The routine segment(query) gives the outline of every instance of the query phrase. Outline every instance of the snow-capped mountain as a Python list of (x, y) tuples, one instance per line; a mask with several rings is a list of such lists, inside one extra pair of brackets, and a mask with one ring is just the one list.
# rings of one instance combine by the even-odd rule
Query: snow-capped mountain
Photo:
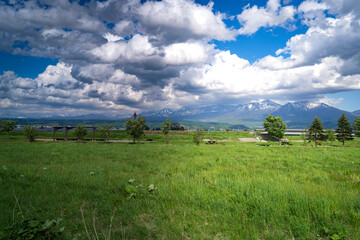
[(282, 106), (270, 100), (263, 100), (265, 101), (257, 102), (253, 102), (246, 104), (240, 106), (237, 110), (240, 111), (270, 111), (270, 112), (278, 109)]
[(227, 123), (241, 123), (250, 127), (261, 126), (264, 119), (270, 114), (276, 116), (281, 116), (288, 126), (294, 128), (303, 128), (309, 126), (316, 116), (321, 119), (325, 127), (335, 127), (338, 119), (344, 112), (348, 117), (351, 122), (357, 114), (344, 111), (323, 103), (317, 103), (306, 101), (294, 102), (281, 105), (270, 100), (265, 100), (260, 102), (253, 102), (245, 104), (217, 105), (193, 107), (185, 107), (177, 110), (165, 109), (158, 112), (146, 112), (142, 114), (149, 120), (163, 120), (169, 117), (174, 121), (190, 120), (201, 121), (226, 122)]

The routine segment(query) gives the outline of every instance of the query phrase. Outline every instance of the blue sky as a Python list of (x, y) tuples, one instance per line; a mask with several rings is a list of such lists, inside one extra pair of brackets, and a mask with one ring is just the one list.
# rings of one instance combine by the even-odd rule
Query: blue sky
[(270, 0), (258, 1), (232, 0), (212, 1), (174, 0), (152, 1), (125, 0), (89, 1), (41, 1), (9, 1), (0, 2), (0, 117), (36, 117), (65, 115), (102, 114), (117, 116), (129, 113), (206, 104), (243, 103), (268, 99), (282, 103), (305, 100), (325, 103), (349, 111), (360, 110), (360, 31), (360, 8), (355, 0)]

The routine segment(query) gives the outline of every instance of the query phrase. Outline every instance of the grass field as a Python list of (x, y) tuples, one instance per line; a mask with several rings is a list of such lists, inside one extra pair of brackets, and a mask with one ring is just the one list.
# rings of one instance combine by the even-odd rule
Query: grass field
[[(65, 227), (63, 239), (88, 239), (84, 222), (90, 235), (96, 231), (100, 240), (105, 238), (104, 233), (108, 233), (111, 225), (111, 239), (360, 239), (360, 140), (349, 142), (343, 147), (338, 142), (332, 147), (327, 143), (319, 148), (311, 144), (295, 143), (291, 146), (278, 146), (277, 142), (266, 146), (255, 143), (230, 142), (212, 145), (201, 144), (196, 147), (190, 134), (172, 136), (168, 147), (160, 134), (145, 136), (157, 141), (139, 144), (89, 142), (85, 143), (69, 142), (42, 142), (28, 143), (23, 136), (14, 133), (10, 136), (0, 135), (0, 233), (23, 215), (41, 220), (62, 218), (61, 226)], [(208, 138), (228, 138), (227, 132), (215, 133)], [(230, 133), (231, 140), (239, 137), (234, 133)]]

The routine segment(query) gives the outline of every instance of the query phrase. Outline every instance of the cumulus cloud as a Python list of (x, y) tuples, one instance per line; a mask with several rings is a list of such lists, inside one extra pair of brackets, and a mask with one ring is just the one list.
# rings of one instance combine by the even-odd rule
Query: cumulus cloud
[[(20, 77), (10, 70), (0, 74), (0, 114), (29, 115), (40, 111), (43, 115), (63, 113), (69, 114), (104, 113), (115, 115), (135, 111), (158, 110), (162, 108), (225, 102), (232, 103), (251, 98), (287, 100), (297, 100), (303, 98), (318, 98), (328, 103), (336, 100), (322, 98), (324, 94), (356, 89), (360, 89), (360, 34), (359, 8), (355, 0), (307, 0), (295, 7), (292, 1), (268, 0), (265, 7), (247, 6), (236, 16), (241, 25), (240, 30), (225, 24), (225, 18), (231, 23), (233, 18), (214, 10), (212, 1), (207, 5), (199, 5), (192, 0), (134, 1), (109, 0), (100, 2), (92, 1), (81, 4), (76, 1), (45, 1), (41, 6), (37, 0), (11, 4), (0, 2), (0, 50), (15, 54), (59, 58), (59, 62), (53, 66), (49, 66), (34, 79)], [(251, 35), (261, 28), (283, 27), (291, 28), (293, 24), (303, 24), (308, 29), (305, 33), (292, 36), (283, 48), (253, 63), (227, 51), (217, 50), (216, 41), (235, 41), (238, 34)]]
[[(321, 18), (321, 24), (312, 24), (305, 34), (300, 34), (293, 37), (286, 43), (286, 47), (277, 51), (278, 57), (268, 56), (258, 61), (258, 66), (271, 69), (285, 69), (298, 66), (311, 65), (318, 63), (327, 57), (337, 57), (342, 60), (347, 62), (339, 70), (342, 74), (347, 75), (360, 74), (360, 69), (356, 65), (360, 63), (359, 59), (360, 45), (360, 21), (355, 18), (355, 16), (350, 13), (350, 14), (337, 18), (327, 17), (329, 18)], [(290, 57), (285, 58), (280, 55), (284, 53), (290, 54)]]
[(175, 42), (183, 41), (189, 39), (201, 39), (205, 38), (221, 40), (234, 40), (236, 35), (235, 31), (228, 29), (223, 21), (225, 15), (218, 13), (214, 14), (212, 10), (213, 4), (211, 1), (206, 7), (188, 0), (179, 0), (175, 1), (171, 0), (164, 0), (162, 1), (147, 1), (136, 10), (143, 27), (147, 33), (153, 34), (162, 38), (166, 41)]
[(186, 64), (191, 64), (208, 62), (211, 56), (214, 51), (213, 46), (196, 42), (187, 42), (183, 43), (178, 43), (167, 46), (164, 50), (165, 55), (165, 59), (164, 59), (167, 64), (181, 65)]
[(266, 7), (261, 7), (255, 6), (251, 7), (248, 4), (241, 14), (237, 15), (238, 20), (243, 26), (238, 32), (245, 35), (250, 35), (258, 31), (262, 27), (266, 27), (285, 26), (294, 20), (294, 16), (296, 12), (295, 8), (292, 6), (287, 6), (281, 7), (280, 0), (269, 0), (266, 5)]
[[(174, 89), (184, 90), (184, 87), (193, 86), (196, 88), (201, 88), (204, 93), (200, 98), (205, 102), (210, 95), (227, 100), (261, 96), (268, 98), (275, 99), (279, 96), (289, 99), (318, 93), (322, 94), (335, 92), (352, 89), (360, 89), (360, 75), (349, 77), (342, 76), (339, 72), (344, 63), (341, 59), (334, 57), (328, 57), (323, 59), (320, 63), (309, 66), (303, 66), (294, 68), (277, 70), (262, 68), (254, 64), (252, 65), (247, 61), (227, 51), (216, 54), (213, 61), (209, 64), (201, 68), (195, 68), (183, 73), (174, 83)], [(184, 79), (186, 75), (187, 83)]]

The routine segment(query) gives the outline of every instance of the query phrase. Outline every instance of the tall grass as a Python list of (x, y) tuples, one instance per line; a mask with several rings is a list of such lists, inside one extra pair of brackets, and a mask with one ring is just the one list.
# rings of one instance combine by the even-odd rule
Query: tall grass
[[(19, 211), (15, 209), (14, 191), (24, 214), (42, 219), (55, 219), (62, 216), (65, 229), (64, 238), (87, 239), (84, 223), (91, 224), (95, 216), (95, 224), (101, 240), (106, 238), (101, 233), (108, 233), (110, 220), (115, 208), (117, 209), (112, 221), (111, 239), (293, 239), (360, 239), (360, 145), (357, 141), (342, 147), (314, 147), (309, 144), (295, 143), (291, 146), (279, 146), (272, 144), (265, 146), (254, 143), (231, 142), (213, 145), (193, 145), (191, 135), (173, 135), (168, 147), (160, 135), (150, 135), (158, 141), (141, 144), (111, 143), (40, 142), (28, 143), (19, 136), (0, 136), (0, 232), (18, 216)], [(213, 133), (215, 138), (225, 133)], [(83, 205), (84, 221), (80, 209)], [(153, 183), (154, 189), (148, 188)]]

